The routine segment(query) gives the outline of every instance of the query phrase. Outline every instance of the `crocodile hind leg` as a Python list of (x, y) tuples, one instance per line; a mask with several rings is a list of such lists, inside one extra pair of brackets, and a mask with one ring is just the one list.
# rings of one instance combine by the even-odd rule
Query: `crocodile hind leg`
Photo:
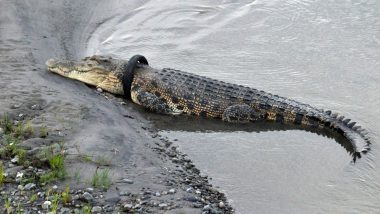
[(135, 91), (132, 87), (131, 94), (132, 100), (136, 103), (142, 106), (151, 111), (163, 114), (172, 114), (172, 111), (166, 102), (165, 102), (154, 94), (145, 91), (140, 89), (136, 90)]
[(245, 104), (235, 104), (237, 105), (228, 106), (230, 107), (226, 108), (222, 115), (222, 120), (228, 122), (237, 123), (241, 123), (253, 121), (258, 119), (260, 117), (259, 116), (255, 110), (249, 106)]

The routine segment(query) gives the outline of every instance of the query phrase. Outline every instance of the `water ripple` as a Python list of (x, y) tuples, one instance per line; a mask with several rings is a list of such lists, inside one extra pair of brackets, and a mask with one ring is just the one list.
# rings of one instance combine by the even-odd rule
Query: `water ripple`
[(126, 59), (137, 53), (146, 55), (153, 67), (171, 67), (256, 88), (309, 103), (321, 108), (329, 108), (357, 121), (369, 130), (374, 142), (371, 151), (355, 164), (350, 164), (345, 154), (321, 137), (299, 131), (262, 133), (166, 133), (170, 137), (181, 137), (182, 146), (195, 160), (196, 164), (214, 178), (213, 182), (222, 187), (238, 208), (238, 212), (247, 213), (253, 209), (260, 213), (380, 213), (380, 207), (377, 202), (380, 194), (380, 145), (379, 124), (378, 120), (380, 101), (379, 75), (380, 43), (380, 2), (373, 0), (365, 1), (343, 0), (334, 1), (312, 0), (289, 0), (223, 1), (218, 3), (211, 1), (150, 1), (129, 10), (118, 13), (101, 23), (88, 41), (88, 54), (109, 54)]

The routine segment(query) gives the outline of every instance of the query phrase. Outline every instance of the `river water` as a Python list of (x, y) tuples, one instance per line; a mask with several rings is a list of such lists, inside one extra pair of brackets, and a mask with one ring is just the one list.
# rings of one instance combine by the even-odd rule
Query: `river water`
[(314, 0), (198, 1), (163, 0), (159, 1), (133, 1), (123, 9), (115, 10), (115, 14), (102, 22), (88, 39), (87, 54), (109, 54), (117, 57), (128, 58), (135, 54), (144, 54), (152, 66), (158, 68), (171, 67), (230, 82), (244, 85), (295, 99), (320, 108), (331, 109), (356, 121), (368, 130), (373, 140), (370, 152), (353, 164), (351, 155), (333, 139), (305, 131), (266, 127), (252, 124), (253, 129), (241, 129), (219, 122), (148, 115), (166, 137), (175, 141), (180, 150), (188, 154), (202, 172), (212, 177), (212, 183), (225, 193), (238, 213), (380, 213), (380, 148), (379, 144), (380, 116), (380, 1), (374, 0), (363, 1), (345, 0), (330, 1)]

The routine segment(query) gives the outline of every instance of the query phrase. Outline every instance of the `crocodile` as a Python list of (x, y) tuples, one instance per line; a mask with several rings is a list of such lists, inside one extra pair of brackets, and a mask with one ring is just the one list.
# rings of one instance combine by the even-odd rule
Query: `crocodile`
[(47, 60), (46, 65), (48, 70), (62, 76), (80, 81), (114, 94), (123, 96), (153, 112), (176, 115), (184, 114), (207, 118), (217, 118), (227, 122), (236, 123), (245, 123), (259, 121), (271, 121), (283, 124), (292, 124), (313, 129), (327, 129), (339, 134), (348, 140), (351, 145), (355, 159), (370, 149), (370, 139), (367, 131), (350, 120), (328, 110), (319, 109), (297, 101), (245, 86), (233, 84), (170, 68), (156, 69), (149, 66), (144, 56), (137, 55), (128, 60), (118, 59), (107, 56), (94, 55), (78, 61), (51, 59)]

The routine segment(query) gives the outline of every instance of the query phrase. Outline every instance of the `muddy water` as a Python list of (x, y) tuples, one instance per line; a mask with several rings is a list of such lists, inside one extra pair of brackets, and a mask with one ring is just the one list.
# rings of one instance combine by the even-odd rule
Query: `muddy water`
[(146, 55), (153, 67), (171, 67), (211, 77), (260, 89), (308, 103), (320, 108), (331, 109), (353, 119), (369, 130), (373, 143), (371, 152), (353, 164), (347, 151), (333, 139), (304, 131), (256, 126), (253, 130), (241, 130), (237, 127), (198, 120), (151, 116), (161, 130), (161, 134), (177, 141), (179, 148), (190, 156), (201, 170), (213, 178), (212, 182), (227, 194), (239, 213), (380, 213), (380, 151), (379, 140), (380, 72), (380, 2), (375, 0), (365, 1), (340, 0), (336, 1), (310, 0), (284, 1), (274, 0), (238, 1), (223, 1), (217, 4), (213, 1), (168, 1), (127, 4), (124, 9), (117, 8), (112, 16), (99, 25), (88, 40), (87, 54), (110, 54), (118, 57), (127, 58), (136, 53)]

